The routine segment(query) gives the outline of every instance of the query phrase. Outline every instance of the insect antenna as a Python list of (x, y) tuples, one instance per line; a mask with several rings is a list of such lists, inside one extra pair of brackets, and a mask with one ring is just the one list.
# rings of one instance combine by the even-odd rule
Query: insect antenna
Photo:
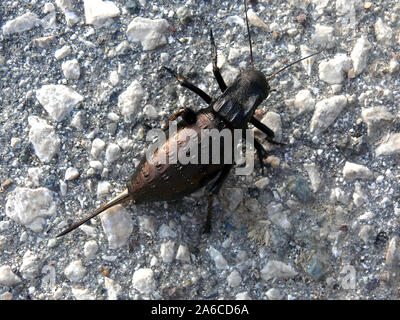
[(275, 76), (281, 72), (294, 65), (302, 61), (318, 54), (322, 52), (324, 50), (321, 50), (317, 52), (293, 62), (279, 70), (270, 75), (266, 77), (267, 81), (268, 81)]
[(247, 10), (247, 0), (244, 0), (245, 11), (246, 23), (248, 35), (249, 43), (250, 52), (251, 64), (251, 69), (254, 69), (254, 62), (253, 58), (252, 45), (250, 31), (248, 19)]

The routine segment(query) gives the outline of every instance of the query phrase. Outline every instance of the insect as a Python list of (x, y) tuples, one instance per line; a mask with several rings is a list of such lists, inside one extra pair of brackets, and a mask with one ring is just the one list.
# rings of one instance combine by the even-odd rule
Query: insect
[[(211, 227), (211, 211), (213, 199), (220, 189), (232, 168), (233, 164), (222, 161), (216, 164), (212, 163), (185, 164), (168, 162), (161, 164), (160, 157), (165, 156), (170, 159), (183, 148), (181, 141), (186, 141), (188, 129), (199, 134), (203, 129), (232, 130), (246, 130), (249, 122), (266, 135), (266, 139), (272, 144), (282, 144), (273, 140), (274, 132), (254, 117), (255, 110), (267, 97), (271, 91), (268, 81), (280, 72), (301, 61), (321, 52), (318, 52), (298, 60), (288, 65), (266, 77), (262, 72), (254, 69), (251, 37), (247, 14), (247, 2), (244, 0), (246, 21), (250, 52), (250, 68), (241, 72), (231, 86), (227, 86), (217, 65), (217, 50), (211, 29), (210, 34), (213, 73), (222, 92), (217, 98), (213, 98), (179, 74), (164, 65), (164, 69), (174, 76), (180, 85), (192, 91), (198, 95), (207, 103), (207, 107), (196, 112), (189, 108), (182, 108), (170, 117), (164, 128), (165, 131), (171, 122), (180, 117), (181, 121), (177, 125), (176, 133), (168, 138), (164, 143), (156, 149), (149, 159), (144, 156), (128, 182), (125, 190), (114, 198), (100, 207), (87, 217), (71, 226), (61, 233), (57, 237), (63, 236), (109, 208), (127, 201), (132, 201), (137, 204), (180, 199), (209, 184), (208, 193), (207, 217), (203, 232), (209, 232)], [(267, 153), (259, 140), (255, 139), (254, 144), (261, 166)], [(220, 154), (224, 156), (224, 144), (221, 138), (220, 145)], [(171, 146), (173, 142), (177, 142), (178, 147), (174, 150)], [(200, 143), (194, 147), (201, 148)]]

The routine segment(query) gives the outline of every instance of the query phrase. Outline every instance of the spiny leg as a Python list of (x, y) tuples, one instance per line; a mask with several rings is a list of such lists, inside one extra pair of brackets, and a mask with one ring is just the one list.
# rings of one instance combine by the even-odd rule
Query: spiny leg
[(210, 29), (211, 52), (212, 53), (213, 65), (213, 73), (215, 77), (222, 92), (224, 92), (227, 88), (227, 86), (222, 76), (217, 64), (217, 47), (216, 47), (213, 35), (212, 29)]
[(182, 76), (169, 68), (165, 66), (162, 67), (165, 69), (175, 77), (178, 81), (180, 85), (186, 88), (187, 88), (201, 97), (207, 104), (211, 104), (212, 99), (209, 95)]
[(262, 132), (267, 135), (266, 140), (272, 144), (279, 145), (285, 145), (284, 143), (278, 142), (273, 140), (273, 139), (275, 135), (273, 131), (268, 127), (264, 124), (258, 120), (253, 116), (250, 120), (250, 124), (251, 123)]
[(163, 127), (162, 130), (164, 131), (168, 130), (170, 122), (176, 119), (180, 116), (181, 116), (184, 121), (188, 124), (190, 125), (195, 123), (197, 119), (196, 113), (191, 109), (189, 108), (181, 108), (170, 117), (167, 122)]
[(260, 164), (262, 172), (262, 175), (264, 175), (264, 167), (266, 167), (266, 166), (263, 160), (267, 155), (267, 152), (261, 143), (255, 137), (254, 142), (254, 146), (256, 150), (257, 154)]
[(230, 171), (233, 166), (233, 164), (228, 164), (224, 166), (225, 167), (221, 170), (220, 174), (209, 190), (207, 213), (206, 221), (204, 226), (203, 233), (206, 234), (210, 233), (211, 229), (212, 206), (213, 202), (214, 196), (217, 195), (221, 188)]

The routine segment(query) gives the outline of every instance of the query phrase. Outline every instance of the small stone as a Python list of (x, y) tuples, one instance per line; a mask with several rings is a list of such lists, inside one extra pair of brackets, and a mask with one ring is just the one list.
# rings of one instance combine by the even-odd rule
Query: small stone
[(400, 259), (399, 239), (396, 235), (390, 239), (386, 254), (385, 262), (387, 267), (392, 268), (392, 267), (396, 268)]
[(217, 268), (218, 269), (223, 269), (227, 268), (228, 265), (227, 262), (220, 252), (216, 249), (214, 247), (210, 246), (209, 252), (211, 257), (214, 261)]
[(311, 186), (313, 190), (314, 193), (316, 193), (319, 189), (322, 183), (322, 181), (320, 177), (319, 171), (316, 166), (315, 163), (307, 163), (303, 165), (308, 174), (309, 178), (311, 182)]
[(17, 187), (14, 191), (10, 193), (7, 199), (5, 210), (6, 215), (18, 223), (22, 224), (36, 232), (41, 231), (45, 222), (42, 217), (48, 216), (54, 214), (56, 211), (56, 204), (53, 198), (53, 194), (49, 189), (45, 188), (30, 189), (26, 188)]
[(343, 95), (339, 95), (327, 98), (317, 102), (310, 126), (310, 132), (317, 136), (324, 131), (331, 125), (341, 112), (347, 104), (347, 98)]
[(173, 231), (170, 227), (165, 224), (162, 224), (159, 230), (159, 234), (160, 238), (175, 238), (177, 236), (176, 232)]
[(107, 237), (108, 242), (111, 249), (115, 249), (121, 247), (126, 244), (131, 234), (133, 229), (133, 225), (132, 220), (129, 214), (124, 207), (120, 205), (117, 205), (105, 211), (101, 216), (101, 221), (103, 229)]
[(0, 285), (5, 286), (11, 287), (21, 282), (21, 280), (18, 276), (14, 274), (9, 266), (5, 265), (1, 266), (0, 267)]
[(315, 100), (312, 96), (310, 91), (308, 90), (301, 90), (295, 95), (294, 105), (296, 108), (296, 115), (299, 115), (304, 113), (313, 111), (314, 109), (315, 104)]
[(98, 250), (98, 245), (96, 241), (94, 240), (90, 240), (86, 242), (84, 246), (84, 254), (86, 258), (90, 260), (91, 259), (95, 256)]
[(118, 101), (118, 105), (123, 116), (125, 121), (128, 122), (132, 120), (134, 116), (138, 113), (140, 104), (144, 95), (144, 91), (142, 87), (138, 81), (134, 80), (124, 92), (119, 95)]
[(61, 48), (55, 51), (55, 57), (57, 60), (61, 60), (62, 59), (71, 53), (72, 51), (71, 47), (67, 45), (66, 45)]
[(388, 139), (387, 139), (376, 148), (376, 154), (377, 156), (384, 155), (389, 155), (396, 154), (400, 153), (400, 133), (391, 133)]
[(298, 273), (290, 266), (280, 261), (274, 260), (270, 260), (272, 261), (268, 261), (268, 262), (260, 272), (260, 275), (263, 280), (267, 281), (271, 279), (289, 278), (297, 275)]
[(312, 36), (312, 41), (316, 44), (322, 47), (331, 48), (335, 45), (334, 32), (334, 28), (330, 26), (320, 25), (322, 24), (316, 24), (315, 28), (315, 32)]
[(258, 189), (263, 190), (269, 183), (269, 179), (268, 177), (264, 177), (260, 179), (255, 182), (255, 185)]
[(366, 244), (368, 244), (372, 242), (374, 238), (373, 231), (374, 233), (373, 227), (368, 225), (363, 225), (365, 226), (362, 226), (358, 235)]
[(151, 19), (140, 17), (135, 17), (128, 26), (126, 33), (129, 41), (136, 42), (141, 42), (144, 50), (153, 50), (160, 47), (164, 46), (167, 42), (166, 34), (169, 29), (169, 25), (166, 19)]
[(23, 15), (16, 18), (12, 20), (6, 22), (2, 27), (2, 31), (4, 35), (7, 35), (15, 33), (20, 33), (32, 29), (35, 25), (39, 24), (39, 20), (38, 16), (34, 13), (28, 12)]
[(364, 5), (364, 9), (368, 10), (372, 7), (372, 3), (370, 2), (365, 2)]
[(154, 236), (155, 234), (155, 218), (152, 216), (138, 216), (138, 220), (139, 226), (142, 231), (147, 232)]
[(388, 126), (396, 117), (388, 111), (386, 107), (372, 107), (370, 108), (362, 108), (361, 116), (363, 121), (367, 124), (367, 135), (370, 139), (374, 140), (378, 139), (381, 133), (383, 128)]
[(283, 299), (283, 295), (279, 289), (275, 288), (270, 288), (266, 293), (267, 296), (269, 300), (279, 300)]
[(73, 60), (69, 60), (62, 63), (62, 67), (63, 73), (66, 79), (69, 79), (74, 80), (79, 79), (80, 75), (80, 67), (77, 59), (71, 59)]
[(116, 86), (120, 81), (119, 75), (117, 71), (115, 70), (113, 71), (111, 71), (109, 78), (110, 83), (114, 86)]
[(247, 13), (249, 24), (253, 26), (261, 29), (265, 31), (266, 31), (269, 29), (267, 24), (264, 23), (254, 11), (253, 9), (249, 9)]
[(108, 300), (117, 300), (120, 293), (121, 293), (122, 289), (122, 287), (117, 283), (113, 280), (107, 277), (105, 277), (104, 280), (104, 284), (107, 291), (107, 294)]
[(118, 145), (114, 143), (110, 143), (107, 147), (106, 152), (106, 161), (110, 164), (116, 161), (120, 158), (121, 154), (121, 151), (119, 146)]
[(398, 71), (400, 69), (399, 66), (400, 66), (398, 61), (396, 59), (392, 58), (389, 63), (389, 65), (388, 69), (390, 73), (394, 73)]
[(38, 261), (38, 257), (32, 252), (29, 250), (27, 251), (26, 251), (23, 257), (22, 264), (19, 270), (22, 275), (24, 279), (31, 280), (32, 280), (39, 275), (39, 270), (40, 266)]
[(241, 188), (225, 188), (227, 189), (223, 189), (223, 200), (224, 200), (229, 211), (232, 212), (236, 210), (239, 206), (239, 205), (243, 200), (244, 195), (243, 194), (243, 189)]
[(324, 275), (325, 273), (323, 264), (321, 260), (317, 255), (313, 255), (308, 265), (307, 269), (307, 273), (316, 281), (320, 281)]
[[(312, 71), (312, 66), (316, 58), (316, 56), (313, 56), (300, 62), (308, 75), (310, 76)], [(316, 53), (317, 52), (310, 49), (310, 48), (304, 45), (301, 45), (300, 48), (301, 54), (301, 58), (306, 57), (314, 53)]]
[(154, 274), (152, 270), (148, 268), (141, 268), (134, 272), (132, 282), (132, 286), (141, 293), (144, 294), (149, 294), (153, 292), (156, 288), (156, 283), (154, 278)]
[(177, 15), (180, 21), (183, 25), (188, 25), (192, 20), (191, 14), (190, 11), (187, 7), (183, 6), (179, 8), (178, 8), (176, 12)]
[(350, 58), (345, 54), (337, 53), (334, 58), (327, 60), (329, 61), (324, 61), (320, 62), (319, 67), (319, 78), (327, 83), (332, 85), (335, 84), (341, 84), (344, 79), (344, 74), (350, 70), (352, 62)]
[(34, 186), (39, 187), (40, 183), (40, 178), (42, 174), (42, 170), (39, 168), (29, 168), (28, 171), (28, 175)]
[(148, 118), (153, 119), (157, 119), (159, 116), (155, 108), (151, 105), (146, 105), (144, 108), (143, 112), (147, 115)]
[(227, 278), (228, 285), (232, 287), (236, 287), (239, 286), (242, 281), (242, 277), (241, 277), (239, 272), (236, 270), (235, 270), (231, 272), (231, 273)]
[(36, 90), (36, 94), (37, 98), (40, 103), (49, 114), (52, 119), (56, 121), (62, 121), (65, 117), (72, 109), (74, 107), (83, 100), (83, 97), (72, 89), (66, 86), (62, 85), (44, 85), (38, 90)]
[(239, 293), (235, 296), (236, 301), (237, 300), (252, 300), (248, 293), (249, 292), (241, 292)]
[(343, 169), (343, 175), (345, 180), (350, 181), (357, 179), (365, 179), (369, 180), (373, 179), (373, 174), (367, 167), (347, 161)]
[[(270, 111), (266, 113), (264, 117), (262, 118), (261, 122), (273, 131), (275, 135), (274, 140), (278, 142), (280, 142), (282, 138), (282, 124), (280, 116), (278, 113)], [(264, 132), (263, 134), (262, 132), (262, 136), (265, 136)], [(256, 132), (259, 131), (257, 128)]]
[(81, 280), (85, 275), (86, 274), (86, 270), (84, 266), (83, 265), (81, 260), (76, 260), (72, 262), (65, 268), (64, 273), (67, 278), (71, 281), (73, 282), (77, 282)]
[(381, 18), (378, 18), (374, 26), (375, 30), (375, 35), (377, 40), (385, 44), (389, 44), (390, 45), (393, 35), (393, 33), (392, 29), (388, 26), (384, 24)]
[(174, 260), (175, 256), (175, 242), (171, 240), (171, 241), (166, 242), (161, 244), (160, 249), (160, 256), (163, 262), (168, 263), (170, 263)]
[(368, 53), (371, 48), (372, 47), (370, 43), (366, 38), (362, 37), (358, 39), (350, 55), (353, 63), (353, 68), (355, 72), (355, 76), (359, 75), (365, 68), (367, 64)]
[(95, 296), (91, 294), (87, 288), (80, 288), (72, 287), (71, 289), (72, 293), (76, 300), (95, 300)]
[(98, 183), (97, 190), (97, 195), (98, 197), (102, 197), (108, 195), (110, 192), (112, 187), (110, 183), (106, 181), (101, 181)]
[(176, 256), (176, 259), (182, 261), (190, 263), (190, 259), (191, 260), (189, 248), (185, 245), (179, 245)]
[(101, 152), (104, 148), (106, 144), (104, 141), (98, 138), (97, 138), (93, 140), (91, 150), (91, 154), (94, 158), (98, 158)]
[(112, 1), (94, 0), (84, 0), (84, 8), (85, 14), (86, 24), (92, 24), (96, 26), (101, 26), (111, 18), (117, 17), (120, 13), (119, 9)]
[(75, 179), (79, 177), (79, 172), (76, 168), (70, 167), (66, 170), (65, 175), (65, 179), (66, 181), (70, 181)]
[(60, 140), (55, 133), (54, 127), (49, 125), (48, 125), (46, 121), (36, 116), (28, 116), (28, 122), (30, 126), (29, 137), (29, 141), (33, 145), (36, 156), (43, 162), (50, 162), (53, 157), (59, 152), (60, 146)]
[(295, 195), (304, 203), (309, 202), (314, 200), (315, 198), (312, 191), (309, 187), (307, 182), (303, 177), (299, 176), (290, 176), (288, 180), (288, 190)]

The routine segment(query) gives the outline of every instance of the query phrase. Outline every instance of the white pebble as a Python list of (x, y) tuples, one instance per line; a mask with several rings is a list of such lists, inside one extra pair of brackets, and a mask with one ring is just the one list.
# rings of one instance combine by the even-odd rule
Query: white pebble
[(5, 211), (6, 215), (15, 221), (26, 226), (36, 232), (42, 231), (43, 224), (45, 224), (43, 217), (51, 215), (56, 212), (56, 204), (53, 198), (53, 192), (46, 188), (42, 188), (32, 189), (17, 187), (14, 191), (9, 194), (7, 199)]
[(61, 60), (62, 59), (71, 53), (72, 51), (71, 47), (67, 45), (66, 45), (61, 48), (55, 51), (55, 57), (57, 60)]
[(148, 294), (152, 293), (155, 289), (156, 287), (156, 283), (154, 278), (154, 274), (152, 270), (148, 268), (141, 268), (134, 272), (132, 280), (132, 286), (141, 293), (144, 294)]
[(66, 79), (79, 79), (80, 75), (80, 67), (77, 59), (71, 59), (73, 60), (68, 60), (62, 63), (62, 67), (63, 73)]
[(269, 179), (268, 177), (264, 177), (260, 179), (255, 182), (255, 185), (258, 189), (263, 190), (269, 183)]
[(138, 113), (140, 104), (144, 95), (144, 91), (142, 87), (138, 81), (134, 80), (125, 91), (121, 93), (118, 99), (118, 105), (123, 116), (125, 121), (127, 122), (132, 120), (134, 116)]
[(343, 175), (345, 180), (350, 181), (351, 181), (355, 179), (367, 179), (369, 180), (373, 178), (373, 174), (367, 167), (347, 161), (343, 169)]
[(155, 235), (155, 218), (152, 216), (137, 216), (140, 229), (145, 232), (152, 234), (150, 235)]
[(36, 116), (28, 116), (28, 122), (30, 126), (29, 136), (29, 140), (32, 144), (34, 148), (35, 153), (39, 159), (43, 162), (50, 162), (53, 157), (59, 152), (60, 146), (60, 140), (56, 134), (53, 126), (48, 125), (46, 121)]
[(85, 14), (86, 24), (92, 24), (96, 26), (101, 26), (111, 18), (117, 17), (120, 13), (119, 9), (112, 1), (94, 0), (84, 0), (84, 8)]
[(179, 245), (176, 256), (176, 259), (182, 261), (186, 262), (190, 262), (191, 258), (190, 257), (190, 253), (189, 248), (185, 245)]
[(360, 37), (357, 41), (350, 55), (353, 63), (353, 68), (356, 76), (360, 74), (365, 68), (367, 64), (368, 53), (371, 48), (372, 47), (370, 43), (365, 37)]
[(249, 9), (247, 13), (249, 24), (255, 27), (259, 28), (263, 30), (267, 30), (269, 29), (267, 24), (264, 23), (254, 11), (253, 9)]
[(400, 153), (400, 133), (392, 133), (387, 140), (379, 145), (376, 149), (376, 154), (377, 156), (384, 155), (388, 155)]
[(292, 267), (280, 261), (274, 260), (270, 260), (272, 261), (268, 261), (268, 262), (260, 272), (261, 278), (266, 281), (276, 278), (276, 279), (283, 278), (289, 278), (294, 276), (298, 274)]
[(172, 262), (174, 260), (175, 254), (175, 242), (171, 240), (171, 241), (166, 242), (161, 244), (160, 249), (160, 256), (163, 262), (168, 263)]
[(109, 76), (109, 80), (112, 85), (115, 86), (119, 83), (120, 80), (118, 72), (115, 70), (113, 71), (111, 71)]
[(171, 229), (168, 225), (164, 224), (162, 224), (159, 230), (159, 234), (160, 238), (175, 238), (177, 236), (176, 232)]
[(227, 268), (228, 264), (227, 262), (220, 252), (216, 249), (214, 247), (210, 246), (209, 253), (211, 257), (214, 261), (217, 268), (218, 269), (223, 269)]
[(109, 194), (111, 190), (112, 187), (110, 183), (106, 181), (101, 181), (98, 183), (97, 190), (97, 195), (98, 197), (102, 197)]
[(375, 30), (375, 35), (377, 40), (385, 44), (390, 44), (391, 41), (393, 36), (393, 32), (391, 28), (383, 23), (383, 22), (381, 18), (378, 18), (374, 26)]
[(91, 154), (94, 158), (98, 158), (101, 152), (104, 148), (106, 144), (104, 141), (98, 138), (97, 138), (93, 140), (91, 150)]
[(143, 110), (145, 114), (146, 114), (149, 119), (156, 119), (158, 118), (158, 114), (155, 108), (151, 105), (146, 105)]
[(126, 33), (129, 41), (136, 42), (141, 42), (143, 50), (152, 50), (158, 48), (167, 44), (167, 40), (166, 35), (169, 29), (169, 25), (166, 19), (151, 19), (140, 17), (135, 17), (128, 26)]
[(236, 287), (239, 286), (242, 281), (242, 278), (240, 274), (237, 270), (233, 270), (227, 278), (228, 285), (232, 287)]
[(283, 296), (280, 290), (276, 288), (270, 288), (266, 293), (267, 296), (269, 300), (281, 300)]
[(84, 246), (84, 254), (86, 258), (90, 260), (91, 259), (95, 256), (98, 250), (98, 245), (96, 241), (94, 240), (90, 240), (86, 242)]
[(20, 33), (32, 29), (35, 25), (39, 23), (39, 19), (37, 15), (34, 13), (28, 12), (23, 15), (16, 18), (12, 20), (8, 21), (2, 26), (2, 30), (4, 35), (7, 35), (15, 33)]
[(4, 265), (0, 267), (0, 285), (10, 287), (15, 285), (21, 282), (21, 280), (17, 275), (12, 272), (11, 268), (7, 265)]
[(78, 176), (79, 178), (79, 172), (76, 168), (70, 167), (66, 169), (65, 175), (65, 179), (66, 181), (70, 181), (76, 179)]
[(21, 273), (24, 279), (31, 280), (38, 276), (39, 274), (39, 270), (40, 266), (39, 263), (38, 258), (34, 253), (29, 250), (27, 250), (24, 255), (23, 257), (22, 264), (19, 270)]
[(329, 84), (341, 84), (344, 79), (344, 73), (349, 71), (351, 67), (352, 62), (349, 56), (339, 53), (332, 58), (327, 61), (320, 62), (319, 67), (319, 78)]
[(121, 152), (120, 148), (117, 144), (113, 143), (111, 143), (107, 146), (106, 153), (106, 158), (107, 162), (111, 164), (112, 163), (116, 161), (120, 158)]
[(314, 110), (315, 103), (315, 99), (312, 96), (310, 91), (308, 90), (301, 90), (295, 95), (294, 105), (296, 108), (296, 114), (298, 115), (302, 114), (306, 112), (309, 112)]
[(238, 293), (235, 297), (235, 300), (252, 300), (248, 293), (249, 292), (242, 292)]
[(315, 134), (313, 135), (318, 135), (322, 132), (326, 130), (334, 121), (338, 116), (347, 104), (347, 98), (343, 95), (338, 95), (330, 98), (327, 98), (317, 102), (310, 126), (310, 132)]
[(133, 225), (132, 220), (129, 214), (126, 210), (122, 205), (117, 205), (105, 211), (101, 216), (101, 221), (103, 229), (107, 237), (108, 242), (111, 249), (118, 248), (126, 244), (131, 234), (133, 229)]
[(36, 90), (36, 94), (37, 98), (40, 103), (49, 114), (52, 119), (56, 121), (62, 121), (65, 117), (72, 109), (74, 107), (83, 100), (82, 96), (72, 89), (64, 85), (44, 85), (38, 90)]
[(64, 273), (67, 278), (71, 281), (73, 282), (77, 282), (81, 280), (85, 275), (86, 274), (86, 270), (84, 266), (83, 265), (81, 260), (76, 260), (72, 262), (65, 268)]
[(334, 28), (330, 26), (320, 25), (322, 24), (316, 24), (315, 28), (315, 32), (312, 36), (312, 39), (314, 43), (322, 47), (332, 48), (335, 44), (333, 32), (334, 32)]
[(120, 293), (122, 289), (122, 287), (117, 283), (113, 280), (107, 277), (105, 277), (104, 282), (105, 287), (107, 291), (108, 300), (117, 300)]

